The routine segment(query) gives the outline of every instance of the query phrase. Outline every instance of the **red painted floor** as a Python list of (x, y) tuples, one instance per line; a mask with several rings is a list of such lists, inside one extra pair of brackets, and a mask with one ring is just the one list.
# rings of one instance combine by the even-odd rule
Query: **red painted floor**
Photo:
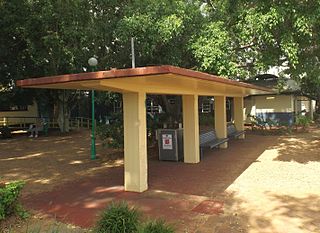
[(254, 163), (263, 150), (274, 143), (274, 138), (270, 139), (266, 136), (257, 149), (253, 147), (255, 140), (255, 136), (250, 136), (245, 140), (239, 140), (231, 141), (228, 149), (217, 149), (206, 151), (204, 159), (198, 164), (188, 164), (172, 162), (161, 162), (151, 158), (148, 165), (149, 177), (149, 190), (143, 193), (123, 192), (123, 167), (109, 169), (104, 173), (88, 178), (84, 177), (75, 182), (64, 184), (52, 191), (38, 194), (27, 197), (23, 201), (27, 207), (53, 216), (61, 221), (83, 227), (91, 227), (96, 221), (100, 211), (104, 209), (110, 202), (124, 200), (140, 209), (149, 218), (162, 218), (174, 224), (177, 229), (188, 229), (188, 232), (195, 232), (198, 226), (206, 220), (207, 216), (221, 214), (224, 210), (224, 204), (218, 197), (250, 164)]

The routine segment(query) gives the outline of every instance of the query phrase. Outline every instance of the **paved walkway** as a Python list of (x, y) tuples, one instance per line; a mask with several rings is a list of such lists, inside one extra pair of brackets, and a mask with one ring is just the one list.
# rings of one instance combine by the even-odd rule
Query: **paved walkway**
[(104, 209), (110, 202), (126, 200), (129, 204), (137, 206), (149, 218), (162, 218), (173, 224), (179, 232), (215, 232), (219, 233), (228, 232), (320, 232), (320, 134), (318, 132), (311, 135), (291, 138), (281, 138), (273, 136), (264, 136), (248, 135), (245, 140), (235, 140), (230, 142), (228, 149), (217, 149), (205, 152), (205, 156), (200, 164), (188, 164), (169, 162), (161, 162), (151, 158), (149, 162), (149, 190), (141, 194), (123, 191), (123, 167), (113, 168), (92, 177), (83, 177), (75, 182), (64, 184), (52, 191), (27, 197), (24, 202), (28, 207), (54, 216), (60, 221), (74, 224), (83, 227), (89, 227), (94, 224), (100, 211)]

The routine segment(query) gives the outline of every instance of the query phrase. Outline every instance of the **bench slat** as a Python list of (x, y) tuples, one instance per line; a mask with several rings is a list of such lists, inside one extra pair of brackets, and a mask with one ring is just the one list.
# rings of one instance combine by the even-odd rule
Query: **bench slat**
[(243, 131), (238, 131), (235, 126), (234, 124), (231, 124), (227, 126), (227, 134), (229, 138), (236, 138), (245, 133), (244, 129)]
[(209, 132), (201, 134), (199, 138), (200, 140), (200, 148), (211, 148), (211, 149), (218, 146), (223, 143), (227, 142), (230, 139), (226, 138), (221, 138), (223, 139), (217, 138), (215, 131), (209, 131)]

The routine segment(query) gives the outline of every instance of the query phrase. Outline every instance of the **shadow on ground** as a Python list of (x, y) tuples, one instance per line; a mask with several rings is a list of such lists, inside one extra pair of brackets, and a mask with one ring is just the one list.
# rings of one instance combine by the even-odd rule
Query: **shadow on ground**
[[(254, 208), (250, 207), (245, 199), (239, 198), (236, 193), (232, 193), (225, 197), (225, 211), (223, 215), (217, 216), (210, 216), (197, 233), (206, 232), (222, 233), (235, 232), (279, 233), (292, 232), (320, 232), (320, 195), (307, 195), (303, 197), (297, 197), (289, 195), (278, 195), (270, 192), (266, 192), (264, 197), (268, 199), (268, 208), (259, 212)], [(265, 205), (261, 205), (262, 208)]]
[(89, 131), (85, 130), (86, 131), (74, 132), (64, 135), (51, 135), (47, 137), (32, 138), (28, 138), (27, 135), (16, 136), (12, 139), (4, 140), (0, 140), (0, 177), (7, 181), (19, 179), (24, 179), (27, 183), (23, 193), (25, 195), (32, 193), (41, 192), (50, 190), (55, 186), (68, 181), (77, 179), (83, 176), (93, 175), (98, 172), (106, 169), (112, 167), (122, 166), (123, 162), (123, 152), (102, 147), (101, 143), (97, 143), (97, 155), (99, 159), (92, 161), (90, 158), (90, 136)]
[[(79, 177), (77, 181), (65, 183), (52, 191), (27, 197), (24, 203), (30, 208), (43, 211), (57, 217), (60, 221), (69, 222), (84, 227), (92, 226), (97, 218), (97, 214), (111, 202), (125, 200), (130, 204), (138, 206), (149, 218), (163, 218), (172, 223), (179, 229), (194, 233), (212, 215), (194, 211), (193, 210), (207, 201), (224, 203), (228, 201), (241, 202), (230, 196), (225, 200), (223, 193), (251, 164), (258, 163), (258, 158), (263, 151), (277, 143), (277, 138), (268, 136), (262, 136), (248, 135), (247, 140), (231, 140), (228, 149), (217, 149), (205, 151), (205, 155), (200, 164), (189, 164), (159, 161), (157, 159), (157, 148), (149, 151), (148, 171), (149, 177), (149, 190), (141, 194), (123, 191), (123, 166), (105, 169), (103, 173), (99, 173), (91, 177)], [(234, 229), (237, 225), (237, 219), (232, 216), (223, 217), (223, 222), (234, 218)], [(253, 147), (257, 142), (260, 147)], [(246, 214), (243, 212), (241, 216), (243, 219)], [(246, 226), (240, 225), (244, 230)]]
[[(281, 185), (288, 183), (285, 179), (295, 180), (295, 177), (280, 177), (287, 161), (297, 161), (302, 166), (309, 161), (318, 161), (316, 145), (319, 141), (317, 134), (312, 134), (308, 136), (285, 137), (253, 135), (249, 134), (245, 140), (231, 140), (228, 149), (217, 149), (205, 151), (205, 155), (200, 164), (189, 164), (157, 161), (157, 148), (149, 149), (148, 172), (149, 190), (141, 194), (137, 193), (125, 192), (123, 186), (124, 172), (121, 153), (113, 159), (101, 157), (107, 152), (98, 147), (99, 159), (91, 162), (89, 158), (90, 153), (89, 148), (90, 143), (89, 132), (69, 136), (39, 139), (40, 141), (25, 139), (13, 143), (7, 142), (0, 142), (6, 153), (0, 153), (0, 166), (7, 167), (4, 171), (4, 176), (9, 178), (26, 177), (33, 186), (29, 187), (47, 191), (41, 193), (25, 196), (24, 203), (28, 208), (48, 214), (55, 217), (60, 221), (70, 223), (87, 228), (94, 224), (100, 211), (113, 201), (126, 201), (131, 205), (135, 205), (145, 213), (146, 218), (162, 218), (175, 225), (177, 232), (214, 232), (218, 233), (235, 232), (282, 232), (279, 224), (292, 221), (295, 228), (308, 230), (317, 229), (317, 215), (318, 207), (314, 207), (309, 203), (316, 203), (319, 207), (319, 197), (316, 193), (301, 197), (276, 192), (283, 189)], [(250, 197), (255, 195), (253, 190), (261, 193), (261, 199), (257, 198), (257, 203), (250, 203)], [(46, 190), (46, 182), (39, 182), (40, 177), (43, 180), (48, 179), (48, 185), (56, 186), (50, 191)], [(310, 146), (308, 158), (299, 158), (305, 155), (306, 147)], [(279, 166), (276, 174), (273, 169), (276, 162)], [(275, 181), (281, 178), (278, 187)], [(299, 143), (294, 140), (301, 140), (306, 143)], [(292, 151), (297, 151), (297, 157)]]
[(292, 161), (304, 164), (310, 162), (320, 162), (320, 130), (315, 129), (309, 132), (310, 133), (297, 134), (290, 137), (282, 137), (279, 141), (279, 145), (273, 148), (278, 149), (278, 155), (275, 160), (288, 162)]
[(161, 162), (154, 160), (149, 160), (149, 182), (150, 188), (180, 193), (195, 195), (203, 195), (209, 197), (213, 197), (227, 189), (251, 164), (259, 162), (258, 159), (261, 154), (266, 150), (275, 146), (278, 142), (278, 137), (249, 135), (245, 140), (230, 140), (228, 149), (220, 149), (206, 150), (204, 153), (204, 157), (200, 164), (189, 164), (169, 162)]
[(278, 203), (278, 205), (274, 207), (274, 212), (279, 214), (283, 216), (287, 219), (288, 223), (294, 221), (298, 229), (302, 232), (320, 232), (320, 195), (309, 195), (302, 197), (297, 197), (289, 195), (283, 195), (271, 194), (270, 197), (271, 201)]

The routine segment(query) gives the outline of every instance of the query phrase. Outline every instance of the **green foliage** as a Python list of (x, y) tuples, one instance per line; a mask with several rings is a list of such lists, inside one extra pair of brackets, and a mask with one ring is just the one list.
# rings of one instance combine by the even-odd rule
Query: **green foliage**
[[(248, 0), (230, 1), (221, 0), (209, 1), (161, 0), (163, 1), (145, 0), (122, 1), (82, 0), (58, 1), (52, 0), (34, 1), (24, 0), (1, 0), (0, 5), (0, 43), (0, 86), (6, 93), (0, 96), (0, 103), (18, 102), (30, 103), (39, 91), (20, 92), (13, 86), (13, 81), (27, 77), (45, 76), (88, 71), (87, 59), (94, 55), (99, 59), (98, 70), (130, 67), (130, 38), (135, 37), (136, 60), (137, 66), (168, 64), (190, 68), (241, 79), (254, 76), (258, 73), (266, 72), (272, 66), (283, 66), (287, 68), (284, 72), (289, 74), (301, 84), (303, 94), (310, 96), (320, 101), (320, 67), (319, 63), (320, 45), (320, 4), (319, 0), (301, 1), (275, 1), (271, 0), (259, 1)], [(66, 102), (70, 103), (66, 108), (71, 108), (73, 95), (68, 95)], [(54, 102), (58, 102), (56, 95), (53, 95)]]
[(135, 208), (131, 208), (124, 202), (119, 203), (113, 203), (108, 206), (101, 214), (96, 226), (95, 231), (97, 233), (134, 233), (138, 231), (139, 226), (140, 222), (139, 223), (140, 214)]
[(318, 101), (317, 105), (318, 105), (317, 113), (320, 114), (320, 102), (319, 104), (320, 96), (320, 74), (319, 76), (320, 70), (320, 66), (316, 67), (311, 66), (312, 62), (307, 61), (311, 58), (306, 58), (306, 60), (304, 64), (306, 72), (300, 79), (299, 81), (302, 91), (303, 94), (312, 98)]
[[(103, 141), (103, 145), (113, 148), (123, 148), (124, 146), (124, 134), (123, 117), (121, 112), (119, 113), (115, 113), (111, 116), (109, 120), (110, 124), (106, 124), (102, 123), (97, 125), (97, 131), (96, 131), (99, 138)], [(147, 114), (147, 130), (148, 134), (147, 136), (150, 143), (153, 143), (153, 140), (155, 140), (155, 131), (158, 127), (160, 123), (159, 122), (158, 115), (155, 115), (152, 119), (149, 114), (148, 116)]]
[[(168, 64), (186, 67), (194, 66), (194, 61), (192, 51), (188, 49), (190, 38), (198, 32), (201, 27), (202, 18), (198, 1), (185, 1), (179, 0), (175, 1), (167, 0), (160, 1), (146, 0), (135, 0), (125, 6), (123, 12), (124, 16), (119, 22), (115, 31), (118, 41), (117, 43), (124, 45), (124, 51), (130, 50), (130, 37), (136, 37), (136, 61), (139, 66), (162, 64)], [(119, 59), (126, 59), (123, 63), (129, 65), (127, 58), (122, 55)]]
[(278, 125), (278, 122), (273, 120), (269, 118), (266, 119), (266, 123), (268, 126), (270, 130), (271, 128)]
[(21, 218), (22, 219), (26, 219), (30, 217), (30, 213), (25, 209), (24, 209), (22, 205), (18, 203), (16, 206), (16, 212), (17, 216)]
[(97, 127), (97, 134), (104, 144), (112, 148), (123, 148), (124, 144), (124, 135), (123, 120), (122, 113), (116, 113), (118, 114), (114, 114), (110, 120), (110, 124), (98, 124)]
[(23, 217), (25, 217), (26, 216), (24, 211), (22, 210), (20, 205), (18, 205), (18, 198), (22, 189), (24, 185), (24, 181), (16, 181), (8, 184), (6, 184), (0, 187), (0, 221), (5, 219), (7, 217), (15, 213), (17, 213)]
[(310, 125), (311, 121), (311, 119), (309, 117), (305, 116), (297, 116), (296, 119), (296, 126), (299, 126), (303, 128), (304, 129), (305, 129)]
[(174, 228), (173, 230), (172, 226), (166, 224), (164, 221), (160, 220), (155, 220), (157, 221), (152, 221), (147, 223), (144, 225), (143, 226), (141, 230), (139, 230), (139, 233), (174, 233)]
[(98, 91), (94, 94), (96, 94), (95, 98), (95, 102), (96, 104), (107, 105), (107, 106), (112, 107), (114, 103), (118, 103), (122, 101), (122, 97), (121, 94), (113, 92), (99, 91)]
[(249, 113), (248, 117), (250, 117), (251, 125), (252, 125), (252, 129), (254, 129), (256, 127), (261, 130), (262, 130), (266, 129), (266, 125), (267, 123), (261, 118), (257, 116), (253, 115), (250, 115)]
[[(123, 1), (79, 0), (61, 1), (47, 0), (39, 1), (17, 0), (2, 0), (0, 6), (0, 24), (4, 30), (1, 30), (0, 57), (0, 85), (8, 89), (13, 81), (28, 77), (37, 77), (91, 71), (87, 64), (88, 58), (94, 55), (99, 59), (97, 70), (107, 70), (111, 68), (123, 68), (131, 66), (130, 52), (130, 37), (135, 36), (136, 61), (137, 66), (143, 66), (157, 64), (169, 64), (190, 67), (194, 66), (194, 61), (192, 53), (188, 48), (189, 39), (201, 28), (202, 18), (198, 1), (159, 1), (145, 0)], [(74, 105), (72, 92), (66, 94), (64, 108), (67, 113)], [(26, 98), (17, 99), (30, 101), (40, 90), (32, 90)], [(58, 95), (48, 91), (47, 95), (53, 96), (53, 102), (58, 106), (60, 101)], [(14, 98), (1, 98), (5, 104)], [(13, 85), (11, 92), (14, 93), (16, 89)]]
[(208, 23), (203, 29), (200, 34), (194, 37), (194, 41), (191, 45), (192, 50), (196, 59), (197, 59), (200, 64), (200, 69), (206, 71), (222, 75), (235, 75), (237, 71), (236, 63), (233, 61), (232, 56), (233, 51), (231, 46), (232, 42), (227, 30), (222, 21)]
[(118, 203), (112, 203), (102, 212), (94, 230), (94, 232), (99, 233), (138, 233), (136, 232), (143, 233), (172, 233), (174, 232), (173, 228), (162, 220), (157, 220), (148, 222), (143, 225), (140, 221), (141, 215), (139, 211), (134, 208), (130, 208), (127, 203), (123, 202)]
[(270, 0), (262, 1), (253, 1), (249, 0), (231, 1), (218, 0), (216, 1), (207, 1), (204, 11), (208, 20), (203, 21), (201, 32), (196, 35), (191, 46), (194, 55), (198, 63), (197, 68), (222, 75), (226, 75), (239, 78), (254, 77), (258, 73), (266, 72), (272, 66), (282, 66), (287, 69), (282, 73), (288, 74), (301, 84), (303, 93), (320, 101), (320, 70), (319, 61), (320, 47), (318, 46), (320, 38), (320, 2), (315, 0), (308, 1), (308, 5), (300, 1), (274, 1)]
[(200, 114), (199, 115), (199, 124), (202, 125), (207, 126), (211, 126), (209, 125), (213, 126), (214, 122), (214, 115), (213, 113), (205, 114), (207, 113), (202, 113)]

